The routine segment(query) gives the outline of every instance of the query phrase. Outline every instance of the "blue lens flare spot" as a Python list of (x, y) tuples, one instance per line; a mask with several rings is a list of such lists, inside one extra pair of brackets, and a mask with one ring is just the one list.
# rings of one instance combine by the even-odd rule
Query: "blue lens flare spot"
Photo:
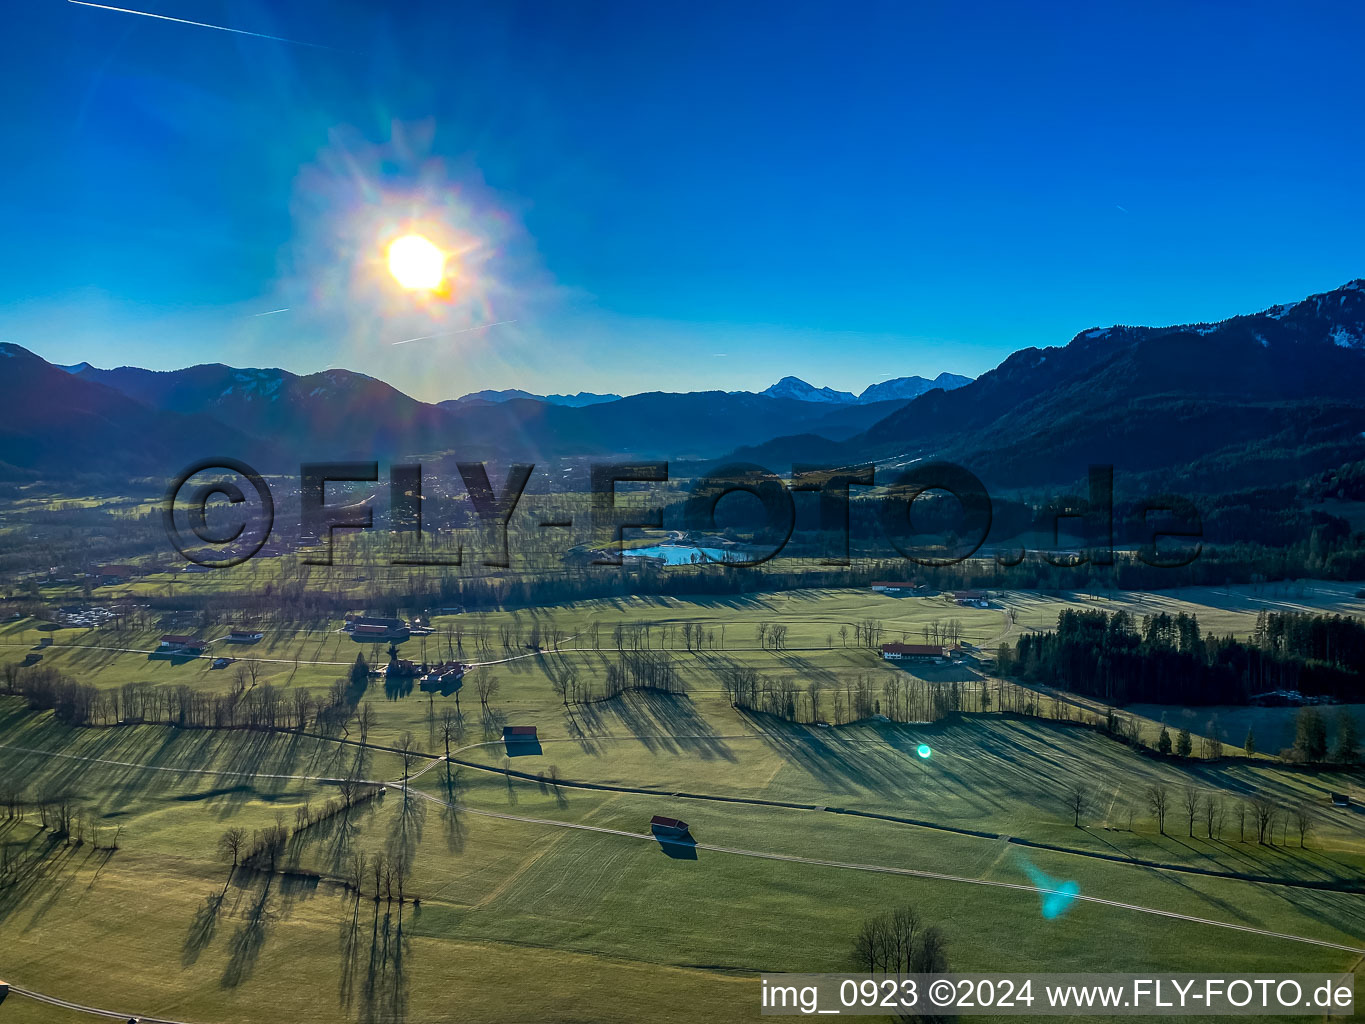
[(1042, 903), (1041, 912), (1045, 919), (1052, 920), (1062, 916), (1075, 901), (1080, 892), (1079, 884), (1073, 880), (1062, 881), (1053, 878), (1031, 864), (1024, 862), (1024, 868), (1034, 886), (1038, 889)]
[(1045, 919), (1053, 920), (1059, 917), (1068, 910), (1080, 891), (1078, 883), (1072, 880), (1059, 883), (1055, 891), (1043, 895), (1042, 906), (1042, 913)]
[(921, 743), (916, 747), (916, 752), (920, 758), (925, 759), (931, 758), (932, 750), (929, 745)]

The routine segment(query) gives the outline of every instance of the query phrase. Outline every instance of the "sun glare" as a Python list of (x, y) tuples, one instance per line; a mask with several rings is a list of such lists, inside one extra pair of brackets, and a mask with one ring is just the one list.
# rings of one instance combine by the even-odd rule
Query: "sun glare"
[(446, 254), (425, 237), (414, 233), (397, 238), (388, 248), (388, 269), (403, 289), (433, 291), (443, 287), (446, 274)]

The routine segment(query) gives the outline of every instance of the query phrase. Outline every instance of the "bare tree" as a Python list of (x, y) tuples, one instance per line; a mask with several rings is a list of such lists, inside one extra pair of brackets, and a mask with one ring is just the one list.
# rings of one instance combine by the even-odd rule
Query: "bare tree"
[(352, 770), (338, 783), (338, 790), (342, 800), (343, 812), (349, 812), (360, 792), (361, 783)]
[(809, 682), (807, 689), (808, 699), (810, 705), (811, 721), (816, 722), (820, 721), (820, 701), (821, 685), (819, 680), (813, 679)]
[(370, 731), (375, 723), (375, 713), (373, 707), (370, 703), (362, 701), (356, 710), (356, 716), (361, 745), (367, 745)]
[(411, 773), (411, 769), (418, 756), (415, 747), (415, 738), (410, 731), (405, 731), (399, 739), (397, 749), (402, 763), (403, 775), (403, 792), (406, 797), (409, 776)]
[(1273, 826), (1276, 808), (1269, 798), (1264, 796), (1257, 796), (1252, 799), (1250, 807), (1251, 815), (1256, 827), (1258, 843), (1265, 844), (1269, 841), (1273, 844)]
[(1079, 827), (1080, 818), (1087, 808), (1090, 801), (1090, 794), (1088, 789), (1080, 783), (1076, 783), (1069, 788), (1066, 795), (1066, 806), (1073, 811), (1073, 823), (1075, 827)]
[(1146, 791), (1148, 805), (1158, 825), (1159, 832), (1164, 834), (1165, 821), (1169, 806), (1169, 793), (1164, 785), (1152, 784)]
[(394, 859), (393, 882), (397, 889), (400, 907), (405, 899), (405, 885), (409, 874), (406, 855), (400, 850)]
[(479, 673), (476, 679), (476, 688), (481, 705), (486, 714), (490, 700), (495, 698), (500, 689), (500, 679), (486, 671)]
[(1294, 814), (1294, 822), (1299, 835), (1301, 848), (1306, 846), (1306, 837), (1315, 829), (1315, 818), (1311, 809), (1307, 804), (1301, 804), (1296, 807)]
[(1182, 790), (1183, 806), (1187, 816), (1187, 835), (1193, 838), (1193, 826), (1199, 811), (1201, 800), (1201, 795), (1198, 789), (1192, 784), (1186, 784)]
[(1204, 798), (1203, 810), (1204, 821), (1206, 829), (1206, 838), (1211, 839), (1215, 838), (1215, 830), (1221, 835), (1222, 800), (1213, 794), (1209, 794)]
[(462, 730), (462, 724), (454, 709), (447, 708), (443, 710), (441, 721), (441, 736), (443, 741), (446, 759), (449, 760), (451, 753), (451, 739), (458, 739)]
[(218, 843), (218, 850), (225, 859), (230, 859), (232, 868), (235, 869), (238, 865), (240, 856), (246, 844), (247, 834), (244, 828), (238, 827), (229, 827), (220, 837)]
[(359, 899), (366, 875), (367, 861), (366, 854), (362, 851), (354, 851), (348, 866), (347, 882), (355, 891), (357, 900)]
[(371, 870), (373, 878), (375, 894), (374, 899), (377, 904), (381, 898), (382, 883), (385, 873), (385, 856), (381, 853), (375, 856), (371, 863)]
[[(851, 959), (857, 968), (868, 973), (902, 974), (911, 973), (936, 973), (947, 971), (946, 943), (940, 930), (934, 926), (926, 926), (912, 907), (904, 906), (877, 915), (865, 921), (854, 940)], [(898, 1020), (910, 1020), (899, 1016)]]

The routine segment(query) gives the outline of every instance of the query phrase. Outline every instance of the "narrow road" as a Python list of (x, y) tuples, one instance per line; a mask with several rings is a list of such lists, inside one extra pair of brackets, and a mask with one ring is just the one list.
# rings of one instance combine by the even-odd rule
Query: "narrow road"
[(115, 1011), (79, 1004), (34, 991), (18, 987), (11, 984), (9, 990), (11, 996), (19, 996), (43, 1003), (74, 1011), (123, 1021), (136, 1020), (143, 1024), (186, 1024), (186, 1022)]

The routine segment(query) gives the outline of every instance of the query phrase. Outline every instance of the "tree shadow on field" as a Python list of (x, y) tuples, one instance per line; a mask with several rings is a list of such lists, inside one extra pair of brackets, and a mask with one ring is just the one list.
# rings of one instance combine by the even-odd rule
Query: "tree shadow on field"
[(221, 890), (209, 892), (192, 920), (182, 947), (181, 963), (183, 967), (193, 966), (200, 954), (211, 942), (216, 932), (218, 919), (231, 882), (231, 873)]
[(342, 965), (339, 996), (342, 1007), (349, 1009), (354, 1001), (356, 980), (363, 970), (358, 1019), (361, 1024), (399, 1024), (407, 1020), (409, 985), (405, 964), (410, 940), (404, 933), (404, 904), (393, 905), (374, 900), (368, 950), (365, 950), (360, 920), (360, 908), (358, 899), (351, 920), (343, 924), (342, 943)]
[(829, 739), (803, 726), (783, 723), (765, 716), (739, 711), (740, 715), (766, 745), (785, 760), (801, 768), (824, 786), (835, 792), (850, 793), (870, 788), (876, 780), (868, 773), (866, 754), (833, 737)]
[(603, 748), (598, 738), (608, 734), (600, 710), (595, 704), (567, 704), (564, 709), (566, 719), (565, 730), (568, 736), (576, 741), (580, 749), (585, 753), (596, 756), (601, 754)]
[(309, 846), (319, 846), (318, 855), (333, 875), (342, 875), (350, 861), (355, 842), (363, 830), (362, 826), (374, 816), (380, 805), (377, 799), (367, 799), (362, 802), (343, 808), (337, 813), (320, 819), (305, 828), (295, 829), (288, 841), (288, 862), (296, 862)]
[[(221, 988), (236, 988), (250, 978), (273, 926), (289, 917), (296, 899), (312, 897), (318, 879), (263, 872), (246, 873), (238, 898), (238, 907), (244, 899), (248, 905), (239, 911), (235, 906), (233, 914), (240, 918), (240, 925), (227, 944), (229, 958), (220, 981)], [(243, 875), (243, 869), (239, 869), (237, 875)]]
[(775, 601), (767, 595), (753, 594), (751, 595), (689, 595), (677, 598), (681, 602), (703, 608), (748, 609), (774, 607)]
[(421, 840), (424, 829), (427, 810), (427, 802), (410, 789), (398, 789), (398, 808), (391, 824), (386, 843), (386, 849), (391, 861), (409, 866), (414, 863), (416, 850)]
[(448, 761), (442, 783), (443, 800), (441, 804), (441, 819), (443, 835), (448, 853), (457, 854), (463, 851), (467, 837), (467, 828), (459, 813), (458, 798), (464, 784), (459, 770), (452, 770)]
[(734, 763), (736, 758), (730, 746), (717, 735), (712, 725), (697, 712), (690, 697), (685, 695), (650, 691), (629, 691), (598, 705), (604, 713), (614, 714), (632, 739), (639, 741), (650, 753), (688, 754), (707, 760), (720, 759)]
[(0, 887), (0, 923), (23, 910), (32, 909), (32, 916), (24, 927), (31, 927), (42, 919), (76, 877), (75, 847), (54, 834), (40, 831), (23, 841), (6, 842), (4, 855), (10, 867)]

